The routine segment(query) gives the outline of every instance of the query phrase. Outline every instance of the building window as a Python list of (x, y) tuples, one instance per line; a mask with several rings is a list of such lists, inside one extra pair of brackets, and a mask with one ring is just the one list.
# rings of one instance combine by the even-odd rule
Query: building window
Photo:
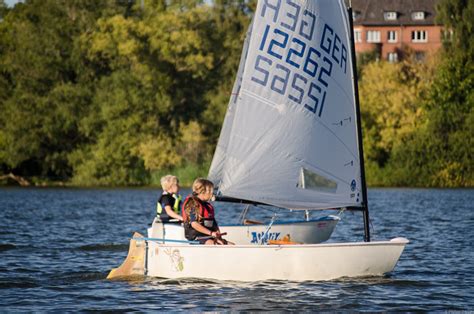
[(412, 15), (412, 20), (424, 20), (425, 18), (425, 12), (419, 11), (415, 12), (413, 12)]
[(441, 40), (444, 41), (452, 41), (453, 39), (453, 31), (451, 30), (441, 30)]
[(388, 42), (393, 43), (397, 42), (397, 32), (395, 31), (388, 31), (387, 34), (387, 38)]
[(361, 30), (359, 30), (355, 29), (354, 32), (354, 42), (358, 43), (361, 42), (362, 42), (362, 34)]
[(374, 43), (379, 43), (380, 41), (380, 31), (367, 31), (367, 42)]
[(415, 59), (418, 61), (424, 61), (425, 57), (425, 53), (421, 51), (416, 51), (415, 54)]
[(390, 54), (389, 52), (387, 58), (389, 62), (394, 63), (392, 62), (397, 62), (398, 60), (398, 54), (395, 52), (391, 52)]
[(412, 31), (412, 42), (416, 43), (419, 42), (427, 42), (427, 32), (425, 31)]
[(390, 11), (392, 12), (384, 12), (384, 19), (387, 20), (397, 20), (397, 12)]

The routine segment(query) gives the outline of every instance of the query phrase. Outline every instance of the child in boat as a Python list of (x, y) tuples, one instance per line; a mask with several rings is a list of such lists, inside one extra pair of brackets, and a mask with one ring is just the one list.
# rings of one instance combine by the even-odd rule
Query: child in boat
[(184, 200), (182, 213), (184, 222), (185, 235), (188, 240), (193, 240), (201, 238), (205, 238), (198, 241), (202, 244), (212, 245), (215, 244), (232, 244), (222, 238), (219, 228), (214, 216), (214, 207), (209, 202), (213, 197), (213, 192), (214, 186), (212, 182), (203, 178), (199, 178), (194, 181), (192, 188), (193, 193)]
[(162, 222), (170, 222), (170, 220), (174, 220), (179, 222), (183, 221), (183, 219), (179, 212), (181, 207), (181, 196), (178, 194), (180, 186), (179, 185), (179, 181), (177, 177), (172, 175), (167, 175), (162, 177), (160, 181), (163, 191), (157, 203), (156, 210), (157, 208), (157, 218)]

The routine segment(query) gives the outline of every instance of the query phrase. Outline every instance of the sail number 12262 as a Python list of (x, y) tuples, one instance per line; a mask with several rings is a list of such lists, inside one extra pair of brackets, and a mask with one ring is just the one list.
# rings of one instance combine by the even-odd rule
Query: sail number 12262
[[(315, 15), (307, 11), (301, 12), (299, 6), (290, 0), (287, 4), (294, 10), (294, 14), (287, 13), (282, 19), (292, 17), (294, 21), (283, 20), (276, 26), (266, 25), (263, 31), (263, 35), (258, 48), (258, 53), (255, 59), (254, 69), (251, 80), (258, 84), (269, 88), (276, 93), (287, 96), (290, 101), (303, 106), (311, 112), (321, 117), (333, 68), (333, 64), (337, 64), (345, 73), (347, 64), (347, 50), (339, 37), (329, 25), (324, 24), (319, 43), (319, 47), (315, 47), (314, 33)], [(266, 4), (263, 7), (261, 15), (269, 14), (275, 7)], [(273, 18), (275, 22), (280, 11), (279, 7), (274, 13)], [(299, 31), (295, 31), (299, 15), (300, 26)]]

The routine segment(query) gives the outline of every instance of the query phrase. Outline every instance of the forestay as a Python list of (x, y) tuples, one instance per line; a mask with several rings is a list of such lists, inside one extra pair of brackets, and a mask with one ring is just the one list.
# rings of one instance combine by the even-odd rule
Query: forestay
[(349, 34), (349, 21), (343, 0), (295, 1), (259, 1), (244, 47), (240, 66), (222, 131), (208, 177), (216, 183), (221, 194), (225, 196), (249, 200), (292, 209), (320, 209), (362, 205), (360, 161), (358, 147), (354, 87)]

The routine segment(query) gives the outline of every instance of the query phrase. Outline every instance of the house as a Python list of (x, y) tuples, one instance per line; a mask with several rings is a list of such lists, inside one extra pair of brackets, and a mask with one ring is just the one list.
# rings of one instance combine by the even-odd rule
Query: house
[(403, 58), (403, 54), (407, 51), (412, 51), (417, 59), (422, 60), (427, 53), (438, 50), (442, 45), (442, 26), (437, 24), (435, 19), (436, 15), (436, 4), (438, 0), (352, 0), (352, 7), (354, 26), (354, 37), (356, 53), (376, 52), (379, 58), (393, 62), (395, 62)]

